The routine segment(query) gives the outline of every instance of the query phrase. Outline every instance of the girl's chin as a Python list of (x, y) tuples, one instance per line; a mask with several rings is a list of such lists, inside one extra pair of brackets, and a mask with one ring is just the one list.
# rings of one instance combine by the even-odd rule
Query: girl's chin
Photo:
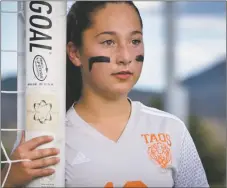
[(126, 87), (115, 87), (111, 88), (111, 93), (115, 94), (116, 96), (119, 95), (119, 96), (124, 95), (129, 95), (127, 94), (131, 91), (132, 87), (128, 87), (124, 86)]

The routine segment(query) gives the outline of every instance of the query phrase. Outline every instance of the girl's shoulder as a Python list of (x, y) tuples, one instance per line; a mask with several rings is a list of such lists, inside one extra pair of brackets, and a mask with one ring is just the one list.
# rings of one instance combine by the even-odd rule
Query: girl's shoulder
[(185, 126), (185, 123), (179, 118), (177, 116), (162, 110), (152, 107), (147, 106), (142, 103), (138, 101), (132, 101), (133, 106), (135, 107), (137, 112), (137, 116), (140, 116), (142, 118), (146, 118), (148, 120), (161, 120), (166, 122), (170, 122), (174, 124), (176, 124), (180, 126)]

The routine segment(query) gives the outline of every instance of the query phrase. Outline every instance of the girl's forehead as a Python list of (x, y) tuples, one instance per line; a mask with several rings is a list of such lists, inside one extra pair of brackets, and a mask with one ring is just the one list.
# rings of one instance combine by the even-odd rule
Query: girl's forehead
[[(100, 9), (99, 9), (93, 14), (92, 18), (95, 22), (99, 22), (105, 20), (106, 22), (118, 20), (117, 21), (125, 20), (126, 22), (127, 20), (129, 21), (133, 19), (139, 22), (139, 16), (136, 11), (135, 8), (128, 4), (124, 3), (107, 3), (106, 6)], [(125, 19), (126, 18), (128, 19)]]
[(125, 3), (107, 3), (107, 5), (103, 8), (98, 10), (92, 17), (93, 25), (96, 29), (101, 30), (114, 30), (116, 29), (120, 31), (121, 30), (125, 30), (127, 27), (129, 31), (137, 29), (141, 29), (141, 25), (140, 21), (139, 16), (133, 7)]

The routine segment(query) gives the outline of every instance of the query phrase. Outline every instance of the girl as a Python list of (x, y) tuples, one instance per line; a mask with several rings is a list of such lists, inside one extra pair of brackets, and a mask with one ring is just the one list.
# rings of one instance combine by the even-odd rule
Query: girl
[[(183, 122), (173, 115), (153, 108), (149, 108), (138, 102), (131, 101), (127, 96), (129, 92), (138, 80), (142, 69), (144, 56), (143, 31), (143, 24), (138, 10), (131, 1), (109, 2), (104, 1), (100, 2), (77, 1), (71, 8), (68, 14), (67, 21), (67, 109), (68, 107), (66, 126), (66, 166), (65, 183), (66, 187), (80, 187), (84, 186), (97, 187), (208, 187), (206, 176), (193, 141)], [(55, 148), (39, 150), (34, 150), (37, 146), (51, 141), (51, 138), (43, 136), (24, 142), (24, 135), (21, 142), (12, 155), (12, 159), (19, 159), (28, 158), (32, 161), (13, 164), (6, 185), (11, 186), (21, 186), (37, 177), (50, 175), (55, 172), (49, 168), (42, 168), (59, 163), (58, 157), (46, 158), (50, 156), (56, 156), (59, 152)]]

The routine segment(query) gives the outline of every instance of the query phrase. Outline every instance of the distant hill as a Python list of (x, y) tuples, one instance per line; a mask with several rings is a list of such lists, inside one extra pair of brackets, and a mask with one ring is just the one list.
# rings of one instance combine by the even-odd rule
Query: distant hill
[(184, 80), (183, 80), (182, 84), (183, 84), (189, 88), (196, 87), (194, 88), (198, 88), (202, 86), (209, 86), (226, 87), (226, 59), (224, 59), (218, 62), (214, 65), (204, 70), (203, 71), (189, 77)]
[(219, 62), (213, 66), (203, 71), (184, 80), (182, 83), (188, 90), (189, 91), (190, 111), (191, 114), (195, 114), (198, 116), (218, 118), (225, 119), (226, 117), (226, 59), (224, 59)]
[[(17, 99), (16, 94), (1, 94), (1, 124), (2, 128), (15, 128), (15, 126), (17, 118)], [(17, 78), (15, 77), (11, 77), (1, 80), (1, 90), (8, 91), (15, 91), (17, 88)]]
[(1, 80), (1, 90), (13, 91), (17, 89), (17, 77), (15, 76), (10, 76), (12, 77), (8, 77), (6, 78)]
[(134, 101), (139, 101), (148, 106), (151, 106), (151, 103), (152, 99), (160, 98), (162, 95), (161, 93), (145, 90), (134, 89), (132, 90), (131, 91), (128, 96), (129, 96), (130, 99)]

